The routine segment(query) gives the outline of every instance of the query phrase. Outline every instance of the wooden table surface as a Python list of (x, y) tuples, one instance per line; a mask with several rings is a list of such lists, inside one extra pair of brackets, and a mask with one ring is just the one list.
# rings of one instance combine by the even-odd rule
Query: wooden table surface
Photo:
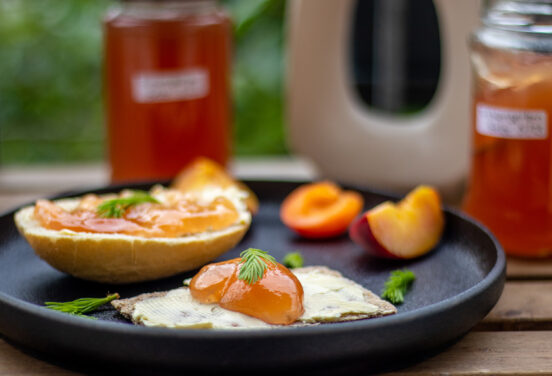
[[(509, 259), (507, 266), (507, 280), (503, 294), (498, 303), (483, 321), (459, 341), (444, 351), (421, 362), (386, 375), (552, 375), (552, 260), (541, 260), (537, 261)], [(96, 187), (108, 183), (107, 170), (103, 165), (45, 167), (0, 167), (0, 211), (4, 211), (48, 194), (81, 187)], [(88, 369), (73, 365), (63, 364), (15, 345), (0, 336), (0, 375), (67, 375), (88, 373)], [(296, 180), (316, 178), (316, 171), (306, 162), (289, 159), (264, 159), (260, 160), (240, 160), (233, 165), (233, 171), (240, 178), (291, 179)]]

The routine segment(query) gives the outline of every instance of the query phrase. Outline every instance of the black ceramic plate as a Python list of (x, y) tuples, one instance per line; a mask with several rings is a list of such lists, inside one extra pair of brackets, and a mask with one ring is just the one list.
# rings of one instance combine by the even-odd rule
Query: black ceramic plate
[[(250, 230), (238, 247), (223, 256), (221, 260), (236, 257), (241, 250), (251, 247), (267, 250), (280, 261), (287, 252), (300, 250), (307, 265), (327, 265), (379, 294), (390, 271), (399, 268), (407, 268), (415, 272), (417, 278), (398, 314), (381, 318), (344, 323), (294, 328), (279, 328), (272, 330), (206, 331), (190, 331), (132, 326), (109, 307), (97, 313), (97, 320), (79, 318), (40, 307), (46, 301), (65, 301), (87, 296), (103, 296), (108, 292), (118, 292), (124, 298), (147, 292), (177, 288), (192, 272), (157, 281), (123, 286), (106, 285), (79, 280), (57, 271), (38, 258), (17, 231), (13, 222), (13, 211), (0, 217), (0, 331), (7, 337), (26, 346), (66, 359), (86, 359), (90, 363), (107, 362), (156, 369), (165, 368), (214, 370), (248, 368), (309, 367), (360, 362), (368, 366), (390, 361), (399, 362), (408, 356), (419, 356), (451, 342), (467, 332), (486, 315), (499, 298), (504, 284), (505, 258), (500, 246), (488, 232), (465, 216), (447, 210), (444, 236), (436, 249), (424, 257), (411, 261), (393, 261), (371, 258), (345, 236), (329, 240), (316, 241), (301, 239), (283, 226), (279, 219), (278, 212), (281, 201), (298, 183), (247, 182), (260, 198), (261, 208)], [(381, 194), (364, 192), (367, 208), (389, 198)], [(119, 187), (109, 187), (94, 192), (117, 191)], [(73, 192), (72, 195), (81, 195), (86, 192)], [(149, 188), (145, 185), (133, 188)]]

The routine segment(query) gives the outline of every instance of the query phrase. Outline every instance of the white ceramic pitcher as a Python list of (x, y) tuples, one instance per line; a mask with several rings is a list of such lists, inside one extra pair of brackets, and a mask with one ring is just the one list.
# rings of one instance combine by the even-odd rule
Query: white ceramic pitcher
[(457, 198), (462, 190), (468, 167), (470, 138), (470, 71), (467, 44), (468, 33), (477, 25), (479, 1), (475, 0), (433, 0), (439, 24), (441, 47), (441, 71), (436, 91), (430, 103), (422, 111), (406, 117), (374, 111), (359, 99), (350, 82), (349, 40), (354, 16), (355, 0), (294, 0), (289, 2), (288, 34), (289, 46), (287, 81), (287, 98), (288, 143), (293, 151), (313, 161), (323, 176), (344, 183), (402, 192), (422, 183), (437, 186), (446, 198)]

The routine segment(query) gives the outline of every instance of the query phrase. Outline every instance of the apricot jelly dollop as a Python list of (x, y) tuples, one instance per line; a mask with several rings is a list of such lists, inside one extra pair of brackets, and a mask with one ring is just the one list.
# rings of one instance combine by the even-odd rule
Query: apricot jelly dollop
[(304, 312), (303, 303), (303, 289), (297, 277), (281, 264), (268, 262), (262, 278), (251, 284), (238, 278), (242, 259), (237, 258), (232, 260), (206, 265), (192, 279), (190, 283), (190, 291), (193, 298), (202, 303), (208, 304), (217, 303), (223, 308), (245, 314), (259, 319), (269, 324), (286, 325), (294, 323)]
[[(175, 237), (223, 229), (237, 222), (239, 218), (239, 214), (236, 208), (228, 198), (220, 196), (207, 203), (201, 203), (194, 198), (173, 190), (164, 190), (164, 202), (156, 203), (147, 202), (128, 208), (120, 218), (106, 218), (98, 214), (97, 207), (107, 199), (92, 194), (84, 196), (77, 207), (71, 210), (67, 210), (54, 202), (46, 200), (38, 200), (35, 205), (34, 215), (43, 227), (54, 230), (61, 230), (65, 229), (80, 232), (122, 234), (146, 237)], [(109, 199), (120, 197), (126, 194), (109, 196)]]

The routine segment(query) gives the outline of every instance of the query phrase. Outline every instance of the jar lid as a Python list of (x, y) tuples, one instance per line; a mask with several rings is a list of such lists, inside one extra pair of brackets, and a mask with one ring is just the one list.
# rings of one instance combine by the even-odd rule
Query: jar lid
[(542, 34), (552, 34), (552, 0), (525, 1), (521, 0), (500, 0), (487, 3), (485, 13), (482, 20), (485, 25), (490, 27), (513, 31)]

